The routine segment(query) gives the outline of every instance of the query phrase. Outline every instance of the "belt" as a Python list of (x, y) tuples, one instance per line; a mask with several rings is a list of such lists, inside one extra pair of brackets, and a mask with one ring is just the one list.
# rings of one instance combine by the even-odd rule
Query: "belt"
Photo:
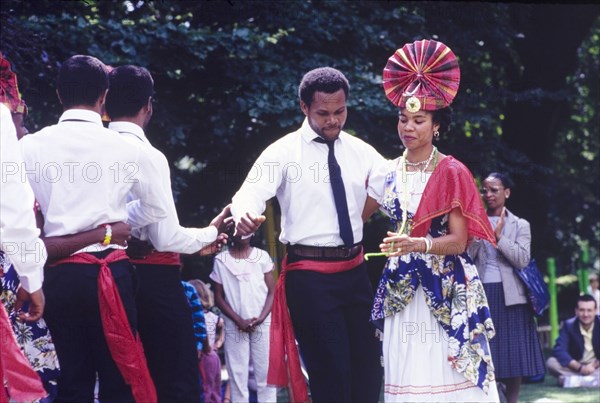
[(321, 247), (302, 245), (297, 244), (295, 245), (288, 245), (287, 248), (288, 253), (300, 257), (312, 259), (327, 258), (339, 258), (350, 259), (355, 257), (362, 251), (362, 246), (359, 244), (349, 247), (344, 246), (332, 247)]

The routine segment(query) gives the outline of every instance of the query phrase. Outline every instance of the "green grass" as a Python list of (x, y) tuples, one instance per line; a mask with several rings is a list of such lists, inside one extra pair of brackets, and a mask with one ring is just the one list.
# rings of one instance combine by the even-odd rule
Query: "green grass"
[(551, 402), (578, 403), (591, 402), (596, 403), (600, 402), (600, 388), (562, 388), (557, 385), (556, 378), (546, 373), (544, 382), (528, 384), (523, 384), (520, 391), (519, 402)]

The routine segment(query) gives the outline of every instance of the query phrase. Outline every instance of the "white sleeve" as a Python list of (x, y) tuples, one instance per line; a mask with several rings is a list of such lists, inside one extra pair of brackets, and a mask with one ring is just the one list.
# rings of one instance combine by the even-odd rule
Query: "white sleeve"
[[(170, 170), (165, 156), (159, 151), (155, 149), (148, 149), (153, 150), (154, 158), (157, 162), (157, 166), (160, 170), (160, 177), (156, 178), (155, 185), (161, 187), (164, 196), (168, 211), (168, 216), (154, 225), (148, 226), (148, 237), (152, 244), (158, 251), (165, 252), (171, 252), (189, 254), (195, 253), (204, 247), (212, 243), (217, 239), (218, 233), (217, 228), (213, 226), (209, 226), (204, 228), (185, 228), (180, 225), (176, 208), (172, 193), (170, 177)], [(140, 218), (143, 214), (140, 199), (128, 202), (128, 222), (141, 222)]]
[(385, 188), (385, 180), (390, 168), (391, 161), (385, 159), (378, 154), (380, 158), (374, 158), (373, 163), (369, 177), (367, 192), (369, 196), (377, 201), (380, 205), (382, 204)]
[(261, 258), (262, 274), (267, 273), (273, 271), (274, 267), (274, 263), (271, 257), (267, 251), (261, 249)]
[(11, 114), (6, 106), (0, 105), (0, 159), (2, 178), (0, 185), (0, 249), (8, 256), (20, 278), (21, 284), (25, 290), (31, 293), (41, 289), (43, 278), (43, 268), (47, 255), (45, 245), (39, 237), (40, 231), (36, 225), (34, 210), (34, 196), (24, 171), (24, 165)]
[(135, 172), (127, 172), (128, 178), (133, 173), (132, 179), (133, 184), (131, 191), (132, 199), (139, 199), (138, 209), (133, 213), (128, 209), (128, 221), (133, 228), (140, 228), (152, 223), (160, 221), (166, 218), (169, 213), (169, 198), (173, 198), (171, 194), (165, 194), (160, 183), (161, 173), (161, 165), (165, 162), (159, 158), (154, 158), (155, 156), (145, 152), (140, 148), (136, 148), (138, 156), (137, 163), (134, 167), (127, 167), (130, 169), (135, 169)]
[(259, 215), (263, 213), (266, 207), (266, 202), (276, 195), (277, 190), (282, 182), (283, 171), (281, 150), (278, 151), (277, 143), (274, 143), (263, 152), (256, 161), (250, 170), (243, 184), (233, 197), (232, 200), (231, 212), (235, 222), (238, 223), (241, 217), (248, 213)]
[(209, 276), (211, 279), (217, 283), (221, 284), (223, 283), (220, 272), (223, 267), (224, 269), (223, 263), (217, 258), (215, 258), (214, 261), (213, 270)]

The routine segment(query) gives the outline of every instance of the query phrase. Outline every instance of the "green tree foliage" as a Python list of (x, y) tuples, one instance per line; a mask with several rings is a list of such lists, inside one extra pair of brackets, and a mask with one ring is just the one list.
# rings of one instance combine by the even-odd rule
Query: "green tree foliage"
[[(424, 38), (438, 39), (449, 45), (458, 57), (461, 68), (461, 88), (453, 105), (455, 123), (449, 133), (443, 133), (438, 148), (461, 159), (479, 176), (493, 169), (536, 169), (527, 156), (502, 142), (505, 105), (517, 95), (509, 90), (511, 78), (523, 70), (515, 44), (517, 33), (511, 24), (511, 7), (507, 4), (488, 2), (471, 3), (372, 1), (134, 1), (60, 1), (40, 0), (33, 2), (9, 0), (2, 3), (1, 16), (2, 50), (19, 74), (21, 90), (30, 108), (30, 132), (55, 122), (61, 110), (54, 93), (54, 81), (61, 62), (73, 54), (90, 54), (113, 66), (130, 63), (146, 66), (155, 78), (155, 114), (148, 130), (149, 139), (173, 162), (173, 180), (181, 221), (187, 225), (203, 225), (229, 201), (257, 156), (272, 141), (299, 126), (303, 118), (298, 105), (297, 86), (303, 74), (312, 68), (327, 65), (340, 69), (347, 75), (351, 84), (349, 116), (346, 129), (371, 143), (386, 157), (395, 158), (402, 149), (396, 130), (397, 112), (384, 96), (381, 85), (381, 74), (388, 57), (406, 42)], [(386, 221), (382, 219), (368, 230), (365, 237), (368, 248), (375, 249)]]
[(571, 251), (574, 259), (580, 257), (578, 251), (582, 242), (590, 242), (592, 256), (597, 258), (600, 244), (600, 223), (599, 219), (600, 203), (600, 90), (598, 75), (600, 68), (600, 17), (592, 27), (589, 34), (577, 51), (578, 63), (577, 71), (567, 79), (571, 114), (570, 119), (558, 136), (553, 155), (555, 161), (553, 173), (556, 179), (551, 198), (555, 200), (550, 211), (549, 217), (553, 224), (558, 247)]

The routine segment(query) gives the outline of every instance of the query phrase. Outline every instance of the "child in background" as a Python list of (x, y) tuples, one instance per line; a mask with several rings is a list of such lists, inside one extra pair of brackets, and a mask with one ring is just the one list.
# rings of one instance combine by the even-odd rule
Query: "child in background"
[[(194, 286), (185, 281), (181, 281), (185, 294), (191, 307), (195, 338), (196, 336), (198, 358), (201, 359), (202, 353), (207, 344), (207, 331), (204, 314), (204, 310), (198, 294)], [(205, 403), (204, 393), (201, 391), (200, 402)], [(200, 382), (200, 390), (203, 391), (203, 381), (201, 377)]]
[(203, 353), (200, 358), (200, 371), (203, 379), (204, 395), (205, 403), (221, 403), (221, 361), (217, 352), (223, 344), (224, 340), (224, 334), (223, 330), (224, 324), (222, 318), (211, 311), (214, 305), (214, 296), (209, 284), (207, 284), (197, 279), (188, 281), (196, 290), (200, 298), (203, 307), (207, 333), (207, 341), (204, 345)]
[(253, 365), (257, 388), (257, 397), (259, 402), (277, 402), (276, 389), (266, 385), (269, 352), (270, 314), (272, 306), (275, 284), (273, 273), (273, 263), (268, 253), (261, 249), (250, 246), (250, 238), (244, 239), (236, 236), (226, 250), (215, 256), (213, 271), (209, 277), (215, 282), (215, 302), (225, 316), (225, 342), (224, 346), (225, 358), (231, 386), (231, 400), (236, 403), (249, 401), (248, 379), (250, 365)]

